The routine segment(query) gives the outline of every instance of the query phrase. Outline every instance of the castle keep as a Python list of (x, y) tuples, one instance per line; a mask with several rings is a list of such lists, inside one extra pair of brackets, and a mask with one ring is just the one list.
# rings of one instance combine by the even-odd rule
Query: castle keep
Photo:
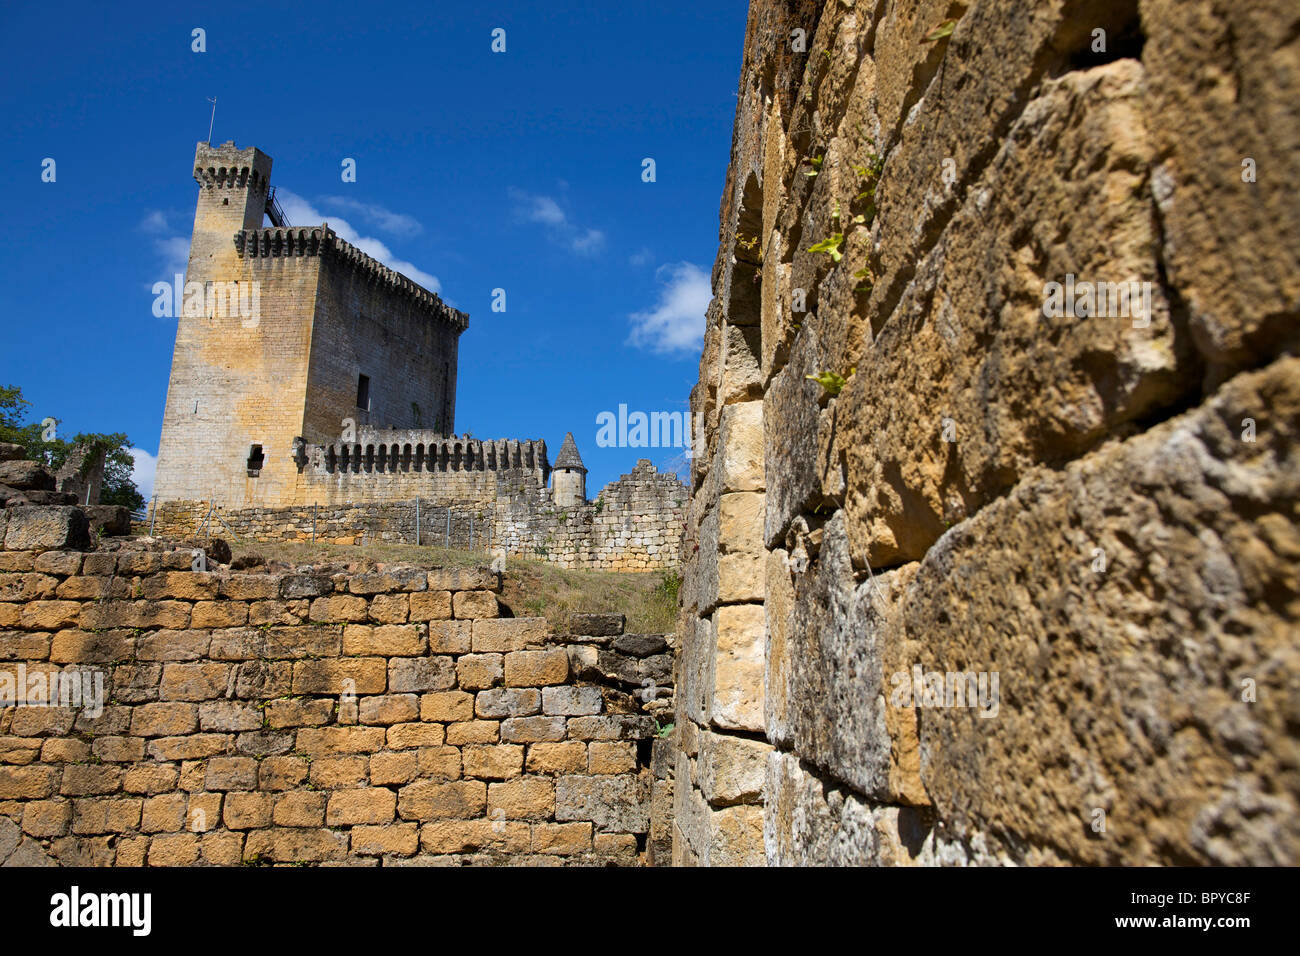
[[(469, 317), (338, 237), (326, 224), (290, 227), (274, 198), (269, 155), (227, 144), (197, 144), (193, 174), (199, 189), (184, 295), (178, 293), (178, 329), (159, 452), (153, 518), (163, 532), (190, 532), (214, 509), (228, 530), (260, 539), (292, 539), (312, 535), (343, 543), (366, 540), (420, 541), (418, 522), (434, 521), (444, 543), (488, 547), (507, 540), (520, 552), (582, 567), (661, 567), (675, 563), (687, 489), (644, 463), (602, 492), (600, 505), (586, 502), (584, 466), (571, 433), (557, 458), (554, 479), (544, 440), (481, 440), (454, 434), (458, 342)], [(608, 515), (603, 502), (618, 502)]]
[[(215, 148), (201, 142), (196, 149), (194, 175), (199, 188), (187, 275), (187, 291), (201, 286), (205, 294), (201, 311), (187, 300), (178, 324), (155, 486), (160, 499), (208, 499), (235, 507), (288, 505), (300, 499), (298, 471), (292, 457), (295, 439), (321, 443), (336, 441), (351, 422), (355, 428), (374, 424), (430, 429), (433, 436), (453, 433), (458, 337), (468, 326), (468, 317), (337, 237), (326, 225), (293, 228), (280, 224), (262, 228), (270, 196), (271, 158), (255, 148), (238, 150), (232, 142)], [(241, 314), (220, 291), (236, 292), (229, 283), (248, 284), (240, 305), (256, 302), (256, 315)]]

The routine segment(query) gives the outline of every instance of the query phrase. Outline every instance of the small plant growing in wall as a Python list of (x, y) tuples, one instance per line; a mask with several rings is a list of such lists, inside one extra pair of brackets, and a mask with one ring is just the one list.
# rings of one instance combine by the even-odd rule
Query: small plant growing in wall
[(875, 277), (869, 265), (867, 265), (853, 273), (853, 277), (858, 280), (858, 284), (854, 288), (854, 292), (860, 294), (868, 294), (873, 290), (874, 286)]
[(929, 31), (926, 35), (922, 37), (922, 42), (930, 43), (951, 36), (955, 29), (957, 23), (957, 19), (946, 19)]
[(859, 178), (859, 190), (852, 202), (854, 206), (861, 209), (861, 213), (853, 218), (855, 223), (870, 226), (874, 220), (876, 213), (876, 190), (883, 171), (883, 158), (874, 152), (870, 152), (865, 161), (852, 164), (852, 169)]
[(855, 366), (849, 370), (847, 377), (832, 371), (824, 371), (804, 376), (806, 379), (814, 381), (821, 385), (826, 395), (831, 397), (838, 396), (843, 389), (848, 379), (857, 371)]
[(844, 241), (844, 233), (837, 232), (809, 247), (809, 251), (817, 253), (825, 252), (830, 255), (833, 262), (838, 263), (844, 257), (840, 249)]

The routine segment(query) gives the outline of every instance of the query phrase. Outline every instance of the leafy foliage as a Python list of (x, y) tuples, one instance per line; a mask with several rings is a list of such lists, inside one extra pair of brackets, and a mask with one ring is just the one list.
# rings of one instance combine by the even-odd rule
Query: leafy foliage
[(24, 445), (29, 459), (43, 461), (50, 469), (58, 471), (79, 444), (88, 447), (87, 463), (92, 462), (101, 448), (105, 453), (105, 467), (100, 499), (101, 504), (122, 505), (135, 510), (144, 506), (145, 501), (132, 479), (134, 459), (129, 450), (131, 443), (126, 433), (78, 433), (69, 440), (55, 436), (47, 440), (43, 437), (45, 430), (40, 422), (25, 422), (30, 402), (24, 398), (20, 386), (0, 386), (0, 441)]
[(925, 35), (922, 39), (923, 42), (936, 42), (941, 39), (951, 36), (957, 23), (957, 19), (948, 19), (943, 21)]
[(825, 252), (829, 254), (834, 262), (838, 263), (843, 257), (840, 247), (844, 240), (844, 236), (842, 232), (837, 232), (808, 248), (810, 252)]
[(815, 381), (820, 384), (827, 394), (833, 397), (839, 395), (847, 381), (856, 371), (856, 367), (852, 367), (846, 377), (832, 371), (824, 371), (804, 376), (807, 379)]

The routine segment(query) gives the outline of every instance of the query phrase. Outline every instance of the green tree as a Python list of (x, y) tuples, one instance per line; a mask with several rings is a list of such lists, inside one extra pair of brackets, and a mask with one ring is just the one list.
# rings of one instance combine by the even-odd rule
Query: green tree
[(21, 388), (14, 386), (0, 386), (0, 441), (17, 443), (22, 420), (25, 416), (25, 409), (31, 404), (22, 397)]
[(90, 450), (87, 460), (92, 462), (99, 448), (105, 451), (105, 466), (100, 498), (101, 504), (122, 505), (135, 510), (144, 507), (145, 500), (132, 479), (134, 459), (130, 453), (131, 441), (125, 433), (78, 433), (69, 441), (55, 435), (49, 439), (43, 437), (46, 431), (40, 422), (23, 423), (30, 404), (22, 395), (20, 386), (0, 386), (0, 441), (24, 445), (29, 459), (42, 461), (54, 471), (60, 468), (78, 445), (88, 446)]

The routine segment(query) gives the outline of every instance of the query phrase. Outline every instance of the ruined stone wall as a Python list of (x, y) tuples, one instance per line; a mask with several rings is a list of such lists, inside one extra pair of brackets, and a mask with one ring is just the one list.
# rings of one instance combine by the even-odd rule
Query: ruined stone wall
[(624, 571), (644, 571), (677, 567), (680, 561), (683, 525), (690, 492), (673, 473), (659, 473), (649, 461), (642, 459), (631, 472), (606, 485), (595, 500), (566, 508), (556, 506), (549, 492), (523, 493), (506, 500), (496, 513), (493, 543), (509, 553), (541, 558), (564, 567)]
[[(679, 637), (674, 860), (684, 863), (882, 863), (1259, 864), (1300, 862), (1300, 798), (1294, 706), (1300, 609), (1300, 359), (1295, 358), (1300, 302), (1300, 122), (1296, 62), (1300, 12), (1281, 1), (1145, 0), (754, 2), (751, 6), (704, 349), (691, 412), (703, 414), (707, 453), (696, 457)], [(1087, 304), (1082, 284), (1134, 282), (1150, 302), (1135, 314)], [(1070, 308), (1054, 309), (1052, 282), (1079, 293)]]
[[(208, 516), (209, 505), (202, 502), (169, 502), (158, 506), (153, 533), (163, 537), (190, 537), (206, 529), (214, 534), (234, 537), (238, 542), (259, 541), (317, 542), (338, 545), (359, 545), (373, 543), (417, 544), (415, 500), (342, 506), (215, 510)], [(491, 549), (494, 535), (493, 509), (469, 500), (438, 506), (426, 500), (420, 503), (420, 544), (484, 551)], [(148, 519), (136, 524), (141, 533), (148, 531)]]
[[(193, 571), (190, 549), (66, 551), (86, 522), (73, 507), (0, 510), (0, 538), (19, 550), (0, 550), (0, 693), (11, 706), (25, 693), (27, 705), (0, 707), (0, 861), (17, 865), (167, 865), (269, 863), (636, 864), (665, 853), (664, 779), (651, 766), (657, 711), (672, 694), (670, 644), (663, 635), (624, 635), (622, 615), (576, 615), (573, 628), (590, 633), (556, 637), (543, 619), (502, 617), (498, 576), (483, 569), (380, 568), (369, 572), (323, 567), (286, 572)], [(49, 699), (35, 687), (53, 674), (99, 679), (103, 697)], [(659, 810), (653, 835), (649, 810), (657, 794)]]
[[(680, 562), (682, 535), (689, 492), (673, 473), (660, 473), (644, 459), (630, 473), (607, 485), (596, 500), (567, 508), (556, 507), (549, 491), (527, 472), (458, 472), (428, 476), (437, 495), (420, 498), (420, 544), (482, 550), (504, 550), (507, 556), (539, 559), (568, 568), (633, 572), (676, 568)], [(241, 541), (313, 541), (349, 545), (379, 542), (416, 544), (416, 500), (383, 498), (378, 501), (278, 508), (213, 509), (209, 518), (210, 502), (188, 501), (159, 502), (152, 522), (155, 536), (185, 537), (204, 531), (232, 535)], [(409, 479), (407, 474), (356, 475), (353, 487), (361, 491), (370, 487), (360, 479), (373, 478), (373, 485), (383, 487), (388, 478)], [(148, 519), (137, 526), (142, 533), (150, 526)]]

